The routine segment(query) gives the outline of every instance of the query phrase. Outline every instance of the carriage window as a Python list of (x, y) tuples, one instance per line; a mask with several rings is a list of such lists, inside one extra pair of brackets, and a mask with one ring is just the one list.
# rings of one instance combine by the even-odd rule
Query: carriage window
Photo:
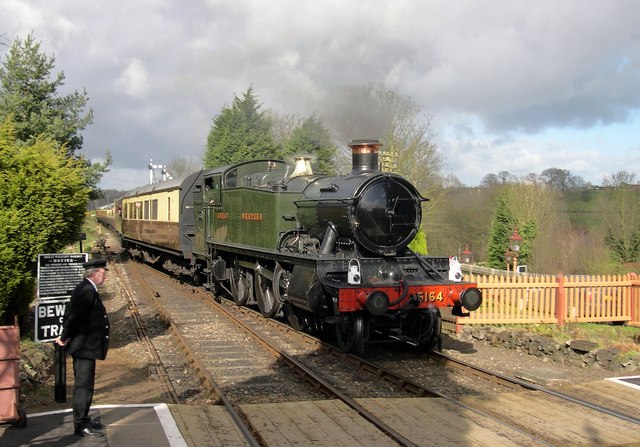
[(140, 201), (136, 202), (135, 203), (135, 219), (141, 219), (142, 217), (142, 202)]
[(167, 221), (171, 221), (171, 197), (168, 197), (167, 200)]
[(149, 205), (150, 205), (148, 200), (145, 200), (144, 203), (144, 213), (143, 218), (146, 220), (150, 219), (149, 218)]
[(158, 220), (158, 199), (153, 199), (151, 202), (151, 220)]
[(232, 188), (237, 186), (237, 170), (235, 169), (226, 174), (225, 179), (225, 187), (228, 188)]

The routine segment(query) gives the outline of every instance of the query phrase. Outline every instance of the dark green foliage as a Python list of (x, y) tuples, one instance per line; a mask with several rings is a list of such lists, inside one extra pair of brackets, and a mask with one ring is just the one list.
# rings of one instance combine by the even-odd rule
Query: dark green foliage
[(611, 258), (615, 263), (620, 264), (640, 262), (640, 228), (639, 228), (627, 238), (623, 237), (616, 237), (611, 229), (609, 228), (605, 237), (605, 242), (610, 251)]
[(112, 157), (108, 149), (106, 152), (106, 158), (104, 163), (93, 163), (81, 157), (77, 159), (81, 163), (81, 167), (86, 185), (89, 190), (89, 200), (95, 200), (104, 197), (104, 193), (99, 189), (98, 185), (104, 173), (109, 171), (108, 166), (110, 166), (112, 162)]
[(488, 247), (487, 260), (489, 267), (500, 269), (505, 269), (505, 251), (509, 248), (508, 239), (512, 233), (514, 226), (514, 219), (509, 210), (507, 195), (503, 193), (498, 197), (496, 209), (493, 221), (491, 227), (490, 242)]
[(55, 59), (40, 52), (40, 43), (35, 41), (31, 33), (25, 40), (17, 39), (12, 45), (0, 70), (0, 122), (9, 116), (13, 117), (16, 139), (27, 144), (33, 144), (39, 136), (43, 135), (65, 147), (68, 154), (73, 154), (82, 147), (81, 131), (93, 121), (92, 111), (83, 112), (88, 100), (87, 92), (76, 92), (63, 96), (58, 96), (58, 91), (64, 84), (65, 77), (62, 72), (58, 73), (53, 80), (50, 80), (54, 66)]
[(605, 243), (609, 250), (611, 260), (618, 265), (623, 265), (629, 263), (635, 263), (640, 261), (640, 187), (634, 184), (636, 174), (625, 171), (621, 171), (605, 179), (605, 187), (600, 194), (600, 212), (606, 229), (605, 236)]
[(531, 250), (536, 237), (537, 227), (535, 220), (529, 219), (526, 220), (518, 219), (513, 213), (514, 206), (511, 201), (516, 200), (513, 195), (513, 191), (509, 188), (504, 188), (500, 193), (497, 199), (497, 203), (495, 213), (491, 227), (490, 238), (488, 249), (488, 265), (493, 268), (500, 269), (506, 269), (505, 252), (510, 251), (510, 239), (513, 235), (516, 228), (521, 239), (519, 251), (517, 255), (519, 265), (526, 264), (527, 259), (531, 256)]
[(265, 158), (278, 158), (282, 155), (279, 146), (274, 142), (271, 130), (271, 123), (264, 113), (259, 111), (260, 107), (251, 87), (250, 87), (241, 99), (235, 96), (231, 108), (224, 108), (220, 114), (215, 117), (207, 139), (207, 148), (204, 161), (205, 168), (217, 167), (237, 162)]
[(77, 239), (84, 217), (88, 196), (96, 197), (101, 194), (97, 186), (101, 177), (111, 162), (111, 155), (107, 152), (106, 162), (93, 164), (75, 153), (82, 147), (81, 131), (92, 122), (92, 111), (84, 112), (88, 99), (86, 92), (60, 96), (59, 91), (64, 85), (64, 73), (53, 75), (54, 59), (40, 52), (40, 44), (30, 34), (25, 40), (17, 39), (11, 47), (0, 69), (0, 319), (5, 320), (14, 315), (25, 315), (28, 303), (32, 300), (38, 254), (56, 252)]
[[(40, 52), (40, 43), (36, 41), (31, 33), (24, 40), (18, 39), (13, 43), (0, 69), (0, 123), (10, 116), (13, 123), (16, 140), (26, 145), (33, 145), (38, 138), (46, 138), (65, 151), (68, 156), (80, 159), (75, 153), (81, 149), (83, 140), (81, 132), (93, 122), (93, 111), (83, 112), (88, 102), (87, 92), (74, 92), (65, 96), (60, 96), (59, 91), (64, 85), (64, 73), (53, 74), (55, 59)], [(87, 160), (83, 161), (81, 166), (87, 187), (91, 189), (90, 197), (94, 199), (102, 196), (97, 186), (112, 160), (108, 150), (105, 163), (91, 163)]]
[(69, 158), (63, 149), (58, 148), (56, 143), (49, 139), (38, 139), (30, 146), (18, 141), (14, 125), (9, 118), (0, 124), (0, 321), (15, 314), (24, 314), (27, 306), (33, 297), (33, 278), (38, 254), (56, 252), (69, 243), (76, 240), (84, 219), (88, 191), (81, 162)]
[(318, 118), (312, 116), (304, 121), (302, 125), (294, 130), (287, 142), (284, 157), (289, 158), (295, 155), (309, 155), (313, 157), (315, 165), (317, 166), (316, 171), (331, 175), (335, 172), (333, 161), (336, 151), (336, 146), (332, 141), (330, 133)]
[(518, 265), (527, 264), (527, 260), (531, 257), (532, 253), (533, 241), (535, 241), (537, 236), (538, 230), (538, 224), (534, 220), (530, 220), (520, 224), (517, 228), (519, 233), (522, 238), (520, 249), (518, 256)]

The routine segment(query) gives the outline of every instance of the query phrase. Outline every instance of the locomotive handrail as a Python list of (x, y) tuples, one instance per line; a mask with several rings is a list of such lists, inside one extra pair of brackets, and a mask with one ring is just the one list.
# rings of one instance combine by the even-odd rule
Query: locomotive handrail
[(430, 268), (428, 270), (429, 270), (437, 275), (444, 280), (447, 280), (447, 278), (431, 265), (428, 263), (424, 261), (420, 255), (408, 247), (407, 248), (407, 249), (416, 259), (419, 265), (422, 267), (426, 274), (430, 274), (429, 273), (426, 268), (425, 265)]
[[(360, 197), (361, 194), (359, 195), (347, 198), (315, 198), (296, 200), (293, 201), (294, 205), (298, 206), (298, 203), (313, 202), (328, 202), (347, 203), (352, 202)], [(395, 198), (403, 201), (414, 201), (414, 200), (418, 202), (429, 201), (430, 199), (422, 197), (423, 196), (419, 196), (415, 198)]]
[(294, 200), (293, 203), (294, 205), (298, 206), (298, 203), (315, 202), (328, 202), (347, 203), (352, 202), (357, 198), (355, 197), (352, 197), (348, 198), (324, 198), (310, 199)]
[(320, 192), (335, 192), (340, 188), (334, 183), (332, 183), (328, 185), (320, 188)]

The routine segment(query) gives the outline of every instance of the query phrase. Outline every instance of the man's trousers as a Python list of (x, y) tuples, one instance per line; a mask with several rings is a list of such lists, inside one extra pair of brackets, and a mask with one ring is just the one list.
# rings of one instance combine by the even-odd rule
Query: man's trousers
[(89, 426), (91, 422), (91, 418), (89, 416), (89, 412), (93, 397), (94, 390), (96, 363), (96, 359), (73, 358), (74, 380), (72, 405), (73, 409), (74, 425), (75, 431)]

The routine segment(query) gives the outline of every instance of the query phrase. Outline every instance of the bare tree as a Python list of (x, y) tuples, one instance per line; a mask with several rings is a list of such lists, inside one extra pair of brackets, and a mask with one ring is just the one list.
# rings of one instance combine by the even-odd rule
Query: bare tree
[(493, 173), (489, 173), (491, 174), (486, 174), (483, 178), (481, 182), (481, 186), (486, 187), (494, 186), (500, 184), (500, 181), (497, 175)]
[[(490, 226), (496, 205), (496, 201), (500, 186), (489, 187), (452, 187), (446, 188), (442, 202), (445, 205), (438, 208), (438, 219), (442, 224), (438, 226), (438, 232), (429, 231), (430, 236), (429, 247), (433, 253), (454, 255), (462, 252), (466, 246), (472, 251), (476, 260), (485, 260), (488, 248), (488, 237)], [(431, 221), (426, 221), (426, 226), (431, 226)]]
[(515, 183), (517, 181), (517, 177), (507, 171), (500, 171), (497, 175), (498, 178), (501, 184), (504, 185), (511, 183)]
[(602, 191), (600, 204), (601, 216), (605, 233), (605, 241), (611, 252), (612, 259), (621, 264), (629, 262), (638, 262), (640, 258), (640, 188), (634, 185), (636, 174), (625, 171), (620, 171), (605, 178), (604, 183), (608, 188)]
[(632, 185), (636, 183), (636, 173), (629, 172), (623, 170), (615, 173), (610, 176), (605, 176), (603, 182), (603, 186), (608, 187), (620, 187), (625, 186)]
[(345, 162), (338, 165), (349, 166), (350, 155), (346, 146), (349, 140), (367, 138), (380, 140), (383, 144), (383, 150), (397, 155), (397, 172), (403, 175), (416, 184), (423, 193), (427, 193), (435, 185), (441, 186), (442, 180), (442, 157), (434, 143), (435, 133), (433, 129), (431, 117), (422, 115), (419, 106), (409, 97), (400, 95), (397, 91), (388, 89), (383, 86), (364, 85), (357, 87), (352, 86), (346, 88), (338, 101), (331, 103), (327, 109), (324, 120), (332, 127), (341, 143), (342, 151), (340, 155)]
[(545, 170), (541, 173), (540, 178), (549, 185), (553, 186), (563, 192), (577, 189), (587, 187), (588, 183), (585, 180), (578, 176), (572, 175), (568, 170), (556, 168), (550, 168)]
[(182, 177), (202, 169), (201, 163), (191, 158), (183, 157), (175, 158), (168, 163), (167, 168), (168, 173), (174, 178)]
[(560, 272), (568, 274), (578, 274), (603, 273), (609, 271), (607, 249), (603, 242), (603, 238), (598, 230), (581, 228), (572, 225), (566, 217), (558, 214), (552, 225), (547, 226), (546, 231), (541, 233), (536, 242), (529, 267), (532, 272), (551, 274)]
[(422, 114), (419, 106), (409, 97), (400, 95), (397, 91), (380, 86), (366, 85), (346, 88), (343, 94), (335, 96), (340, 100), (332, 102), (327, 110), (324, 120), (333, 128), (340, 143), (337, 157), (338, 173), (341, 166), (350, 166), (346, 144), (352, 139), (379, 139), (383, 145), (383, 150), (396, 157), (396, 167), (394, 171), (408, 178), (429, 201), (423, 208), (424, 215), (423, 228), (427, 236), (427, 244), (435, 238), (444, 237), (439, 234), (448, 230), (441, 218), (440, 210), (445, 206), (442, 200), (444, 178), (442, 164), (442, 156), (434, 142), (435, 135), (431, 117)]
[(301, 127), (305, 120), (305, 119), (294, 114), (282, 114), (269, 109), (266, 113), (272, 124), (272, 131), (275, 141), (283, 145), (285, 141), (289, 139), (293, 134), (295, 130)]

